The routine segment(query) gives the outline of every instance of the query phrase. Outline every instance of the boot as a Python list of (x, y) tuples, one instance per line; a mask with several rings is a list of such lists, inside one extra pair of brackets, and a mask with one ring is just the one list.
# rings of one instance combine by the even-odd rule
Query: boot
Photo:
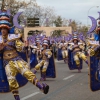
[(65, 61), (65, 63), (68, 63), (68, 58), (66, 56)]
[(76, 65), (78, 66), (78, 73), (81, 73), (80, 65)]
[(89, 66), (88, 60), (85, 61), (88, 66)]
[(81, 73), (81, 71), (82, 70), (78, 69), (78, 73)]
[(16, 90), (12, 91), (12, 92), (14, 96), (15, 100), (20, 100), (19, 94), (18, 90)]
[(19, 95), (14, 95), (15, 100), (20, 100), (20, 99)]
[(64, 63), (66, 63), (66, 59), (64, 59)]
[(37, 70), (35, 68), (33, 72), (35, 75), (37, 72)]
[(42, 73), (40, 80), (41, 81), (46, 81), (46, 73)]
[(37, 81), (36, 77), (33, 82), (35, 82), (32, 84), (34, 84), (45, 94), (47, 94), (49, 90), (49, 86), (45, 83), (41, 83)]

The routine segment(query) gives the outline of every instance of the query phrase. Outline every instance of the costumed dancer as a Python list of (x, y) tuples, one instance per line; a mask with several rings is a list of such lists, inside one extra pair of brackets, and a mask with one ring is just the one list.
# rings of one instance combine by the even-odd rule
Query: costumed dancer
[[(52, 58), (52, 53), (50, 49), (48, 49), (48, 41), (47, 38), (44, 38), (43, 43), (42, 43), (42, 46), (43, 47), (41, 52), (42, 60), (36, 65), (34, 69), (34, 73), (36, 73), (38, 69), (38, 70), (41, 69), (41, 78), (40, 79), (41, 81), (45, 81), (46, 80), (46, 76), (48, 76), (49, 73), (50, 77), (52, 77), (53, 74), (55, 79), (55, 75), (54, 74), (55, 74), (55, 69), (53, 67), (55, 67), (54, 65), (52, 65), (53, 64), (53, 61), (52, 62), (50, 62), (50, 59)], [(52, 64), (51, 64), (52, 63)], [(51, 65), (50, 64), (51, 64)]]
[(98, 21), (98, 26), (99, 27), (95, 28), (97, 24), (97, 20), (96, 19), (92, 17), (94, 21), (93, 26), (94, 24), (94, 28), (91, 28), (88, 33), (88, 34), (92, 34), (90, 33), (94, 31), (94, 37), (91, 41), (91, 37), (89, 41), (88, 39), (88, 43), (89, 49), (88, 50), (90, 57), (90, 70), (89, 68), (90, 72), (89, 74), (90, 80), (90, 87), (92, 91), (96, 91), (100, 90), (100, 21)]
[(50, 49), (51, 49), (54, 56), (55, 58), (56, 56), (56, 41), (52, 40), (50, 40)]
[[(6, 72), (7, 82), (6, 80), (5, 82), (6, 78), (2, 81), (0, 78), (0, 87), (2, 88), (4, 87), (1, 87), (5, 85), (4, 92), (8, 85), (9, 87), (8, 91), (11, 91), (13, 94), (15, 98), (15, 100), (20, 100), (19, 93), (18, 94), (18, 89), (20, 85), (16, 79), (16, 77), (18, 74), (19, 73), (23, 76), (30, 82), (34, 85), (36, 85), (42, 92), (43, 90), (43, 93), (47, 94), (49, 90), (49, 86), (48, 85), (44, 83), (40, 83), (36, 77), (35, 74), (33, 74), (30, 70), (28, 66), (28, 63), (22, 59), (20, 55), (19, 56), (18, 52), (23, 52), (27, 46), (26, 43), (24, 46), (24, 43), (20, 40), (21, 36), (21, 34), (16, 34), (18, 35), (13, 34), (9, 34), (10, 26), (9, 20), (10, 16), (7, 13), (4, 12), (0, 13), (0, 31), (1, 29), (2, 36), (0, 36), (0, 55), (2, 58), (0, 62), (3, 60), (3, 63), (0, 63), (4, 65), (0, 65), (0, 71), (3, 72), (1, 76), (3, 78)], [(19, 77), (20, 81), (21, 81), (21, 77)], [(24, 80), (22, 81), (23, 83), (24, 81)], [(4, 72), (5, 69), (5, 73)]]
[(39, 63), (42, 58), (41, 55), (41, 51), (42, 47), (40, 38), (41, 37), (37, 36), (36, 35), (35, 42), (34, 44), (30, 46), (31, 50), (30, 63), (31, 68), (33, 68)]
[(84, 60), (86, 63), (87, 65), (88, 63), (88, 61), (86, 55), (84, 54), (85, 44), (80, 40), (79, 40), (77, 35), (74, 35), (73, 38), (72, 43), (68, 43), (70, 44), (68, 48), (70, 49), (68, 50), (71, 50), (73, 54), (73, 58), (78, 68), (78, 71), (81, 72), (80, 63), (80, 59)]
[[(58, 56), (63, 59), (65, 63), (67, 63), (68, 57), (67, 44), (65, 41), (66, 40), (61, 40), (61, 43), (59, 43), (58, 48)], [(61, 52), (61, 53), (60, 54), (60, 52)], [(61, 55), (61, 56), (60, 57), (60, 55)]]
[(37, 46), (36, 51), (34, 49), (34, 53), (35, 51), (37, 55), (37, 58), (38, 64), (42, 58), (41, 55), (41, 51), (42, 47), (40, 38), (38, 37), (36, 37), (36, 48)]

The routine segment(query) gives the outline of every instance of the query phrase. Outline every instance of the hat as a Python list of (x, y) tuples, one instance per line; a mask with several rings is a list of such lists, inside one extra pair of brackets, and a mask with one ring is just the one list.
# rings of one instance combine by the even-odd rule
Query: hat
[(41, 43), (41, 41), (40, 40), (36, 40), (36, 43)]
[(40, 38), (39, 36), (36, 36), (35, 41), (37, 43), (41, 43)]
[(46, 37), (42, 40), (48, 40), (48, 37)]
[(48, 39), (46, 38), (44, 38), (42, 45), (44, 45), (48, 46)]
[(78, 35), (78, 32), (75, 30), (73, 33), (73, 35)]
[(10, 29), (11, 25), (9, 22), (10, 18), (10, 16), (5, 12), (1, 12), (0, 15), (0, 29), (3, 28), (5, 28)]
[(78, 36), (76, 35), (73, 36), (73, 41), (76, 40), (78, 40)]

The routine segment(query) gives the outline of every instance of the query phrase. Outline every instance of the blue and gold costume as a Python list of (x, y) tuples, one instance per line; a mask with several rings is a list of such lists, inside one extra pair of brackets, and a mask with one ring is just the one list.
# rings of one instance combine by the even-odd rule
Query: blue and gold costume
[(68, 59), (67, 60), (68, 56), (68, 53), (67, 48), (68, 44), (64, 41), (66, 40), (62, 40), (60, 44), (59, 42), (58, 48), (58, 52), (57, 56), (58, 60), (64, 60), (65, 64), (66, 63)]
[[(73, 66), (73, 68), (69, 68), (71, 69), (74, 70), (74, 69), (78, 69), (80, 73), (80, 70), (82, 69), (82, 60), (84, 60), (88, 64), (88, 61), (86, 55), (83, 52), (85, 48), (85, 44), (83, 42), (78, 39), (77, 35), (74, 35), (73, 38), (72, 42), (69, 43), (69, 46), (68, 49), (69, 49), (69, 67)], [(73, 61), (73, 65), (71, 61), (71, 58), (75, 61)], [(72, 54), (70, 55), (70, 54)], [(71, 52), (71, 53), (70, 53)], [(72, 56), (72, 57), (71, 56)], [(70, 57), (71, 57), (71, 58)], [(71, 63), (70, 62), (71, 62)], [(75, 67), (76, 66), (76, 67)]]
[[(41, 80), (45, 81), (47, 76), (49, 79), (49, 77), (51, 78), (55, 78), (56, 76), (55, 63), (54, 62), (53, 55), (50, 49), (46, 48), (48, 47), (48, 40), (46, 40), (44, 39), (43, 43), (43, 47), (41, 51), (41, 54), (40, 55), (42, 59), (40, 61), (35, 67), (34, 69), (34, 73), (38, 72), (36, 71), (40, 69), (41, 69), (41, 79), (39, 80), (43, 81)], [(44, 47), (45, 45), (45, 49)]]
[[(0, 14), (0, 27), (2, 36), (1, 34), (0, 39), (0, 45), (1, 45), (0, 49), (0, 53), (2, 60), (1, 58), (2, 62), (1, 60), (1, 66), (3, 67), (1, 71), (3, 72), (1, 76), (2, 78), (4, 75), (4, 71), (6, 74), (5, 79), (7, 76), (6, 86), (9, 86), (9, 90), (10, 92), (11, 90), (14, 95), (15, 99), (16, 100), (20, 100), (18, 92), (18, 89), (20, 84), (17, 82), (21, 81), (20, 77), (19, 76), (17, 81), (16, 77), (18, 74), (19, 73), (26, 78), (23, 79), (24, 84), (23, 84), (24, 86), (27, 82), (27, 80), (38, 87), (41, 90), (46, 94), (47, 92), (48, 94), (49, 86), (43, 83), (43, 84), (40, 83), (36, 77), (35, 74), (33, 74), (30, 70), (28, 66), (28, 63), (22, 59), (21, 54), (20, 56), (18, 52), (22, 52), (25, 51), (26, 47), (22, 41), (20, 40), (21, 36), (21, 34), (12, 34), (8, 33), (8, 32), (10, 28), (10, 23), (8, 21), (9, 17), (6, 12), (4, 12)], [(2, 86), (3, 82), (4, 81), (0, 81), (0, 85)], [(4, 91), (4, 92), (8, 92), (9, 91)], [(2, 88), (1, 86), (0, 88)], [(3, 35), (4, 34), (6, 35)]]
[[(37, 60), (35, 62), (38, 62), (36, 63), (35, 64), (35, 65), (40, 62), (41, 58), (41, 53), (42, 47), (40, 37), (37, 36), (34, 44), (32, 45), (30, 45), (31, 51), (31, 55), (34, 55), (34, 59)], [(31, 59), (33, 59), (32, 56)], [(33, 62), (34, 62), (34, 61), (33, 61)]]
[(90, 84), (90, 88), (92, 91), (96, 91), (100, 90), (100, 30), (99, 25), (100, 27), (100, 21), (98, 22), (99, 26), (94, 30), (94, 37), (91, 39), (92, 38), (88, 39), (87, 43), (88, 45), (87, 44), (88, 48), (88, 52), (90, 56), (90, 65), (89, 72)]

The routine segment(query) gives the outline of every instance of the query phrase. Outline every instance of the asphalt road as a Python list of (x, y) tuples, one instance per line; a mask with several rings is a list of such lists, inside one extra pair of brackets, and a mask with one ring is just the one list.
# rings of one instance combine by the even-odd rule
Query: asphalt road
[[(100, 91), (94, 92), (91, 91), (89, 87), (89, 81), (88, 72), (88, 68), (86, 64), (85, 63), (83, 69), (81, 73), (77, 73), (79, 72), (77, 70), (71, 71), (68, 69), (68, 67), (66, 63), (65, 65), (63, 61), (58, 62), (57, 60), (56, 62), (57, 78), (53, 79), (47, 79), (46, 83), (50, 86), (50, 90), (48, 94), (46, 95), (42, 93), (42, 92), (37, 89), (39, 88), (37, 88), (30, 83), (29, 83), (25, 86), (19, 89), (20, 93), (20, 96), (21, 100), (99, 100), (100, 98)], [(0, 100), (14, 100), (13, 95), (10, 93), (6, 93), (8, 94), (0, 94)], [(37, 78), (41, 78), (40, 77), (39, 71), (36, 75), (37, 75)]]

